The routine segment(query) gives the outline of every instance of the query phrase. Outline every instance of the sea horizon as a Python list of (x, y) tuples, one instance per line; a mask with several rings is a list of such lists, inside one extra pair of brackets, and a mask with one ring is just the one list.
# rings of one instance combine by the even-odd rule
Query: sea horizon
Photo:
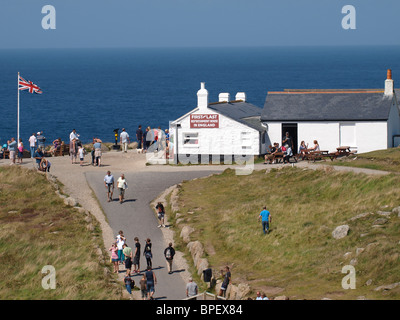
[(400, 76), (400, 46), (392, 45), (379, 46), (363, 45), (323, 46), (185, 47), (78, 48), (0, 49), (0, 79), (3, 85), (0, 89), (0, 106), (3, 121), (0, 130), (0, 143), (4, 144), (11, 137), (17, 137), (17, 73), (41, 87), (43, 95), (36, 95), (21, 91), (20, 100), (20, 135), (26, 145), (31, 133), (43, 131), (48, 143), (59, 137), (66, 142), (73, 127), (81, 134), (82, 142), (91, 142), (93, 137), (98, 137), (105, 141), (114, 141), (114, 129), (125, 127), (133, 140), (138, 125), (167, 128), (169, 123), (196, 107), (197, 99), (196, 94), (201, 82), (205, 82), (210, 102), (218, 101), (218, 93), (229, 92), (232, 98), (238, 92), (246, 92), (248, 102), (262, 108), (268, 91), (280, 91), (286, 89), (383, 89), (387, 69), (392, 69), (395, 82)]

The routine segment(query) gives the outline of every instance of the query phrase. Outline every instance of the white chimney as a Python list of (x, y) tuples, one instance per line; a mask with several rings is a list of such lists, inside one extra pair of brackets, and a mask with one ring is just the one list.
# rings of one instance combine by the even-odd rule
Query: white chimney
[(219, 96), (219, 102), (229, 102), (230, 100), (230, 94), (228, 93), (220, 93)]
[(246, 100), (246, 96), (245, 92), (237, 92), (235, 99), (236, 100), (243, 100), (244, 103)]
[(392, 79), (392, 73), (391, 69), (388, 69), (387, 72), (387, 78), (385, 82), (385, 90), (384, 95), (387, 96), (393, 96), (394, 90), (394, 81)]
[(198, 101), (198, 105), (199, 110), (206, 110), (208, 106), (208, 92), (205, 88), (205, 82), (201, 82), (201, 86), (200, 91), (199, 89), (197, 93)]

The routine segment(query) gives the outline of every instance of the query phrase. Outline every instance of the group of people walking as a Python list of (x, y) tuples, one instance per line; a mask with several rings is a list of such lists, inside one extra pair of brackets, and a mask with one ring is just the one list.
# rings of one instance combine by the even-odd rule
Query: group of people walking
[[(135, 275), (140, 275), (142, 276), (139, 282), (139, 286), (141, 291), (141, 298), (144, 300), (150, 300), (154, 299), (155, 286), (157, 283), (157, 278), (153, 270), (153, 266), (152, 262), (153, 256), (151, 239), (147, 238), (144, 245), (143, 251), (138, 237), (134, 237), (134, 247), (132, 248), (129, 246), (122, 230), (120, 230), (114, 241), (109, 249), (111, 252), (111, 256), (110, 260), (114, 268), (114, 273), (120, 273), (120, 265), (124, 265), (126, 272), (124, 279), (124, 283), (127, 291), (132, 299), (132, 291), (135, 285), (135, 281), (132, 277)], [(168, 273), (172, 274), (172, 262), (175, 255), (175, 250), (170, 242), (169, 245), (164, 251), (164, 256), (167, 262)], [(146, 266), (145, 270), (141, 271), (140, 267), (141, 253), (142, 253), (146, 260)]]

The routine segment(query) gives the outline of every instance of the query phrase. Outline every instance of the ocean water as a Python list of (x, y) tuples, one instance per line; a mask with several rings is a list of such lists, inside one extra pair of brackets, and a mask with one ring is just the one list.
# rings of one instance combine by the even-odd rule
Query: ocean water
[(206, 82), (210, 102), (218, 101), (219, 92), (230, 92), (232, 100), (238, 91), (246, 92), (248, 102), (262, 108), (268, 91), (275, 91), (290, 88), (383, 88), (387, 69), (391, 67), (394, 80), (400, 79), (400, 47), (276, 47), (250, 48), (162, 48), (140, 49), (70, 49), (0, 50), (0, 144), (12, 137), (17, 137), (17, 73), (41, 87), (43, 95), (30, 94), (24, 90), (20, 96), (20, 135), (27, 146), (27, 140), (33, 132), (43, 131), (49, 143), (60, 136), (65, 141), (74, 127), (80, 135), (83, 142), (90, 142), (94, 136), (106, 141), (114, 141), (114, 129), (124, 127), (133, 138), (138, 125), (167, 128), (168, 123), (196, 107), (197, 99), (196, 94), (201, 82)]

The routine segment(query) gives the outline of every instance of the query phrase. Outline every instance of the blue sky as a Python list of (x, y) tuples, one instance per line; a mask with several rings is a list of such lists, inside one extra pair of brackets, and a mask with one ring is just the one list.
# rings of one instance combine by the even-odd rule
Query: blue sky
[[(398, 33), (400, 26), (400, 0), (394, 0), (220, 0), (2, 0), (0, 14), (0, 48), (15, 48), (116, 47), (204, 47), (227, 46), (260, 46), (339, 45), (400, 45)], [(44, 16), (41, 12), (43, 5), (53, 5), (56, 10), (56, 30), (44, 30), (40, 24)], [(341, 23), (343, 16), (342, 7), (350, 4), (356, 8), (356, 30), (343, 30)]]

